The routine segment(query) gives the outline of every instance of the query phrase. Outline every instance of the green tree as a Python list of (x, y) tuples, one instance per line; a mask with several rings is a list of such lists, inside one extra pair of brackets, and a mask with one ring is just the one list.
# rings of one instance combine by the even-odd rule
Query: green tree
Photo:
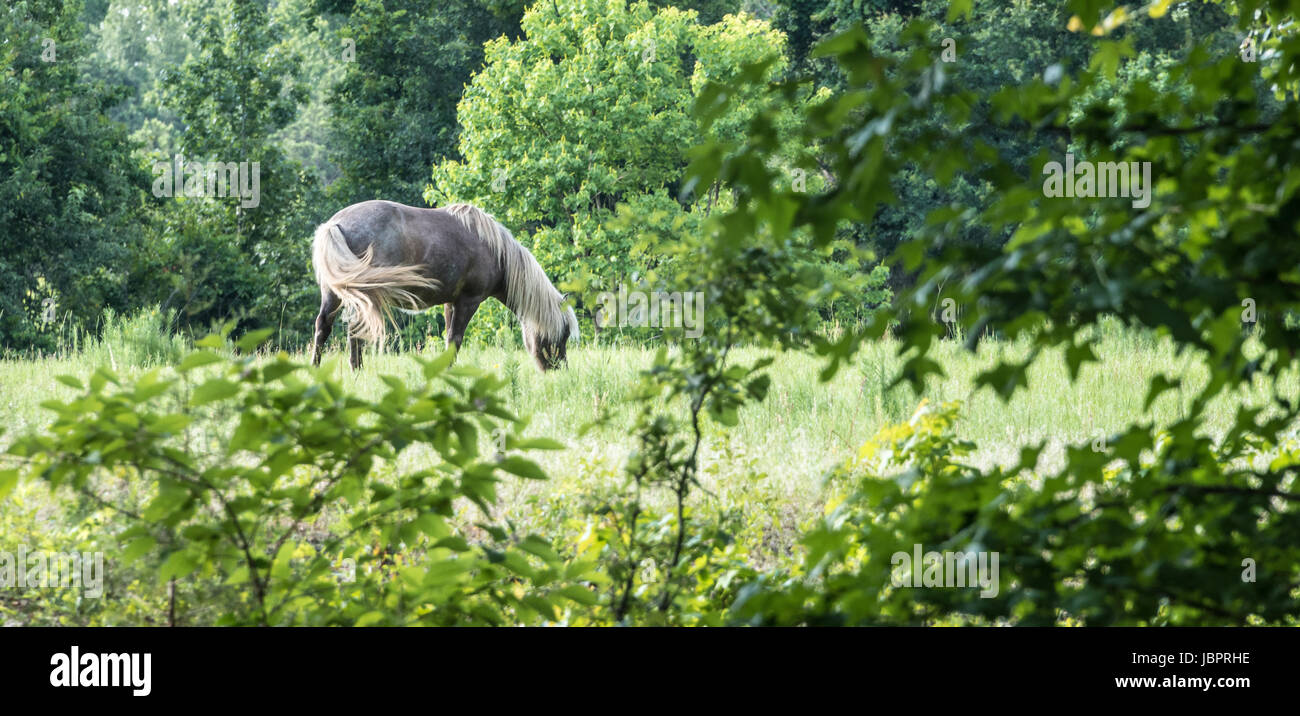
[(0, 348), (53, 348), (54, 336), (49, 327), (69, 319), (74, 325), (92, 326), (104, 307), (124, 307), (130, 301), (124, 267), (131, 243), (140, 236), (147, 176), (132, 158), (125, 127), (106, 116), (123, 97), (121, 88), (82, 78), (89, 49), (84, 42), (85, 28), (78, 19), (82, 3), (28, 0), (7, 4), (0, 12), (4, 40), (0, 51), (0, 203)]
[(285, 156), (309, 169), (325, 187), (339, 178), (340, 171), (331, 158), (332, 152), (330, 93), (342, 77), (347, 64), (343, 61), (335, 33), (345, 20), (345, 16), (319, 10), (314, 0), (279, 0), (269, 12), (273, 24), (283, 28), (283, 44), (301, 60), (301, 75), (307, 85), (309, 97), (300, 107), (294, 120), (273, 135), (271, 140)]
[(127, 86), (133, 91), (111, 111), (111, 117), (124, 123), (146, 152), (154, 151), (168, 157), (174, 152), (173, 137), (181, 128), (180, 122), (165, 102), (163, 79), (168, 72), (180, 66), (194, 47), (186, 29), (186, 7), (163, 0), (111, 0), (97, 28), (97, 43), (90, 71), (108, 81)]
[(206, 196), (177, 198), (163, 213), (162, 256), (171, 257), (173, 282), (163, 286), (168, 304), (179, 306), (189, 321), (203, 326), (232, 315), (246, 318), (249, 325), (288, 325), (290, 338), (300, 339), (305, 335), (315, 301), (307, 247), (311, 228), (325, 217), (318, 201), (319, 185), (299, 164), (285, 157), (273, 137), (290, 123), (308, 94), (299, 73), (300, 59), (282, 39), (287, 32), (271, 20), (257, 0), (220, 0), (194, 18), (196, 52), (166, 78), (167, 102), (185, 127), (176, 144), (186, 162), (245, 162), (257, 164), (260, 185), (255, 207), (247, 200)]
[[(746, 588), (734, 614), (753, 623), (908, 623), (950, 619), (1029, 624), (1295, 624), (1298, 580), (1295, 409), (1294, 374), (1300, 334), (1285, 323), (1300, 307), (1300, 250), (1291, 239), (1300, 183), (1293, 8), (1288, 2), (1240, 2), (1222, 6), (1259, 47), (1253, 62), (1213, 35), (1193, 37), (1185, 62), (1168, 66), (1170, 91), (1160, 92), (1134, 53), (1128, 11), (1074, 0), (1069, 23), (1091, 46), (1088, 64), (1014, 79), (981, 106), (978, 91), (944, 80), (925, 21), (905, 28), (902, 58), (881, 57), (863, 27), (826, 40), (816, 50), (841, 66), (848, 88), (809, 110), (801, 126), (839, 181), (816, 196), (790, 192), (768, 166), (773, 132), (756, 122), (743, 150), (713, 146), (693, 166), (701, 181), (722, 180), (737, 194), (736, 206), (692, 249), (700, 282), (715, 293), (717, 339), (659, 359), (647, 376), (647, 396), (684, 395), (689, 406), (723, 416), (763, 397), (761, 366), (727, 366), (727, 349), (738, 342), (810, 345), (828, 358), (824, 376), (831, 377), (862, 342), (895, 331), (905, 380), (918, 392), (944, 369), (929, 352), (950, 330), (930, 312), (939, 296), (965, 308), (954, 319), (974, 351), (992, 330), (1030, 345), (1027, 358), (1002, 356), (975, 381), (1005, 399), (1028, 385), (1030, 366), (1063, 353), (1072, 377), (1095, 357), (1103, 319), (1167, 337), (1198, 360), (1207, 380), (1192, 386), (1177, 376), (1158, 376), (1148, 385), (1147, 404), (1175, 387), (1192, 395), (1186, 415), (1161, 429), (1142, 419), (1098, 442), (1068, 445), (1060, 468), (1039, 468), (1045, 444), (1025, 446), (1017, 464), (980, 469), (962, 461), (972, 446), (951, 439), (952, 409), (924, 410), (907, 426), (881, 434), (839, 475), (850, 485), (840, 504), (804, 538), (809, 558), (795, 574), (767, 574)], [(890, 260), (918, 277), (915, 285), (860, 330), (834, 340), (804, 333), (808, 279), (797, 274), (755, 289), (725, 278), (755, 262), (778, 266), (791, 236), (807, 230), (817, 246), (831, 243), (841, 222), (859, 220), (900, 197), (892, 177), (909, 170), (946, 187), (960, 170), (992, 184), (992, 200), (984, 207), (956, 203), (930, 211), (924, 229), (900, 245)], [(972, 143), (962, 132), (974, 111), (993, 126), (1056, 135), (1094, 162), (1150, 163), (1146, 197), (1054, 198), (1043, 185), (1051, 154), (1042, 151), (1025, 171), (985, 140)], [(904, 590), (891, 582), (890, 554), (917, 544), (938, 550), (997, 552), (1002, 560), (998, 595), (984, 600), (976, 590)], [(1249, 384), (1272, 396), (1267, 407), (1240, 410), (1226, 431), (1215, 433), (1206, 422), (1211, 401)], [(652, 457), (691, 438), (663, 428), (667, 417), (644, 420), (640, 432)], [(959, 240), (972, 222), (1011, 237), (1004, 246), (985, 246)], [(687, 486), (697, 468), (694, 453), (678, 450), (663, 468)], [(1175, 23), (1166, 1), (1144, 9), (1152, 21)], [(914, 122), (938, 119), (921, 137), (894, 136)], [(953, 2), (953, 14), (980, 17), (971, 3)], [(1124, 70), (1140, 74), (1130, 83), (1118, 82)]]
[(772, 57), (771, 75), (779, 70), (783, 38), (765, 23), (745, 15), (731, 15), (712, 25), (699, 25), (696, 12), (667, 8), (658, 10), (644, 2), (629, 5), (619, 0), (569, 0), (534, 5), (522, 18), (522, 39), (499, 38), (486, 45), (486, 67), (474, 77), (459, 106), (461, 158), (436, 165), (425, 199), (431, 206), (465, 200), (485, 207), (519, 235), (553, 276), (562, 280), (595, 277), (597, 291), (643, 276), (658, 263), (653, 248), (698, 230), (700, 219), (719, 202), (717, 190), (694, 191), (683, 181), (688, 148), (708, 137), (737, 137), (755, 109), (743, 100), (706, 129), (689, 111), (703, 83), (729, 80), (745, 64)]
[[(869, 50), (898, 67), (922, 44), (930, 48), (931, 58), (939, 63), (941, 81), (970, 90), (977, 105), (965, 117), (915, 116), (888, 133), (891, 142), (924, 142), (929, 135), (956, 129), (967, 139), (966, 154), (982, 143), (997, 151), (1016, 171), (1025, 172), (1039, 152), (1061, 148), (1061, 136), (1024, 125), (989, 121), (991, 99), (1005, 87), (1060, 70), (1068, 73), (1088, 67), (1094, 49), (1089, 35), (1069, 30), (1070, 12), (1063, 4), (972, 0), (973, 21), (963, 14), (949, 15), (947, 0), (916, 0), (864, 2), (857, 0), (786, 0), (773, 22), (793, 33), (792, 59), (820, 85), (842, 91), (848, 86), (844, 68), (827, 57), (810, 57), (811, 44), (860, 25), (866, 33)], [(1226, 13), (1215, 3), (1189, 3), (1168, 17), (1133, 16), (1116, 33), (1126, 39), (1136, 61), (1125, 63), (1116, 77), (1095, 88), (1108, 96), (1136, 83), (1151, 83), (1162, 92), (1186, 95), (1191, 89), (1178, 83), (1175, 68), (1185, 61), (1196, 37), (1220, 52), (1230, 52), (1237, 42)], [(956, 181), (939, 183), (921, 167), (909, 166), (890, 178), (899, 197), (848, 231), (855, 241), (884, 256), (923, 230), (927, 215), (942, 206), (988, 207), (995, 198), (994, 185), (971, 172), (955, 170)], [(993, 232), (985, 225), (971, 221), (956, 241), (1001, 247), (1011, 234)], [(916, 21), (925, 21), (926, 33), (922, 38), (910, 30)], [(911, 279), (897, 271), (895, 286)], [(958, 121), (958, 127), (943, 126), (948, 121)]]
[(419, 206), (431, 165), (455, 154), (458, 130), (455, 110), (465, 84), (482, 61), (484, 41), (517, 31), (520, 8), (473, 0), (432, 3), (422, 0), (357, 0), (329, 48), (330, 57), (342, 67), (342, 78), (328, 97), (335, 150), (331, 157), (342, 173), (330, 192), (342, 205), (375, 197)]

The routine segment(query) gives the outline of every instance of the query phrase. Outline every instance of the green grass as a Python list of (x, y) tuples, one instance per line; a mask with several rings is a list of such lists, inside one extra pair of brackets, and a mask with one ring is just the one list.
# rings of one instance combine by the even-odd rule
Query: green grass
[[(1062, 464), (1063, 445), (1090, 442), (1139, 420), (1165, 424), (1180, 417), (1205, 375), (1190, 352), (1177, 356), (1169, 343), (1152, 337), (1108, 328), (1097, 352), (1101, 363), (1086, 365), (1073, 383), (1060, 355), (1043, 357), (1030, 372), (1029, 388), (1005, 404), (988, 390), (973, 391), (974, 376), (1000, 356), (1019, 358), (1027, 354), (1027, 345), (989, 342), (974, 356), (953, 341), (939, 344), (935, 354), (947, 377), (932, 380), (921, 396), (906, 387), (885, 390), (900, 366), (896, 343), (888, 340), (865, 346), (853, 364), (825, 384), (817, 381), (822, 364), (815, 356), (798, 353), (779, 354), (770, 370), (773, 380), (767, 401), (742, 409), (738, 426), (728, 431), (708, 423), (701, 464), (704, 483), (714, 495), (759, 488), (780, 503), (790, 531), (821, 507), (821, 477), (885, 424), (907, 420), (919, 400), (964, 402), (958, 434), (979, 446), (972, 460), (979, 466), (1013, 463), (1023, 445), (1048, 442), (1039, 469), (1055, 470)], [(528, 526), (535, 495), (571, 494), (594, 485), (622, 480), (621, 468), (633, 444), (630, 392), (639, 371), (651, 364), (654, 351), (642, 348), (581, 345), (571, 349), (568, 370), (541, 374), (522, 349), (466, 346), (457, 362), (496, 372), (506, 379), (510, 403), (517, 413), (530, 418), (527, 435), (553, 437), (567, 444), (565, 450), (532, 455), (552, 478), (546, 482), (511, 480), (502, 484), (500, 514)], [(38, 404), (49, 397), (67, 398), (71, 391), (54, 380), (59, 373), (84, 376), (97, 364), (112, 364), (120, 374), (132, 377), (166, 360), (176, 346), (144, 339), (128, 325), (108, 340), (68, 355), (38, 360), (0, 360), (0, 401), (9, 435), (40, 427), (48, 418)], [(379, 373), (414, 380), (419, 365), (406, 354), (368, 352), (361, 372), (349, 371), (339, 351), (328, 356), (347, 389), (375, 398), (384, 390)], [(1222, 397), (1213, 404), (1206, 427), (1214, 436), (1224, 433), (1239, 403), (1261, 404), (1267, 395), (1262, 388)], [(1163, 394), (1147, 412), (1143, 410), (1147, 381), (1159, 372), (1184, 379), (1184, 389)], [(1283, 380), (1283, 394), (1296, 397), (1300, 382), (1293, 373)], [(762, 352), (745, 348), (733, 352), (737, 360), (749, 362)], [(610, 420), (583, 434), (579, 433), (604, 412)], [(410, 450), (401, 457), (413, 465), (428, 457)]]
[[(1047, 442), (1038, 466), (1040, 472), (1060, 469), (1065, 445), (1087, 443), (1139, 421), (1165, 425), (1182, 417), (1206, 375), (1195, 353), (1177, 354), (1168, 341), (1105, 324), (1096, 351), (1101, 362), (1087, 365), (1073, 382), (1060, 355), (1045, 355), (1030, 369), (1028, 386), (1005, 404), (988, 390), (973, 390), (976, 375), (999, 359), (1023, 360), (1029, 344), (988, 341), (973, 355), (951, 340), (935, 345), (932, 354), (945, 371), (919, 394), (906, 387), (887, 390), (902, 363), (893, 340), (870, 343), (828, 383), (817, 380), (824, 364), (813, 355), (795, 352), (775, 355), (767, 401), (742, 408), (737, 426), (727, 430), (705, 419), (700, 476), (705, 489), (691, 498), (742, 509), (745, 522), (762, 545), (748, 551), (745, 560), (758, 569), (791, 563), (800, 534), (825, 504), (823, 477), (886, 424), (908, 420), (920, 400), (963, 403), (957, 434), (978, 447), (969, 460), (980, 467), (1017, 462), (1021, 446)], [(509, 519), (517, 530), (572, 540), (584, 530), (578, 506), (591, 493), (623, 485), (622, 468), (634, 442), (635, 405), (629, 399), (640, 371), (652, 364), (654, 349), (586, 344), (570, 348), (568, 369), (542, 374), (522, 349), (467, 344), (456, 361), (501, 375), (510, 406), (530, 421), (524, 433), (561, 440), (566, 449), (529, 453), (551, 477), (547, 481), (505, 478), (491, 520)], [(173, 361), (187, 350), (183, 340), (159, 337), (167, 317), (148, 312), (125, 320), (109, 318), (103, 339), (70, 346), (61, 355), (32, 359), (0, 359), (0, 409), (5, 417), (0, 452), (14, 435), (41, 429), (52, 417), (39, 405), (48, 399), (70, 399), (73, 391), (56, 380), (62, 373), (84, 378), (100, 364), (128, 379)], [(0, 502), (0, 549), (93, 549), (126, 527), (107, 509), (94, 512), (69, 495), (52, 496), (41, 483), (26, 482)], [(83, 605), (68, 589), (0, 604), (0, 621), (11, 624), (162, 623), (165, 595), (136, 567), (113, 572), (114, 608), (101, 613)], [(382, 373), (418, 382), (420, 366), (410, 354), (367, 352), (365, 368), (355, 374), (337, 349), (326, 360), (346, 389), (372, 399), (386, 391)], [(1261, 385), (1217, 398), (1211, 405), (1203, 428), (1217, 438), (1227, 430), (1239, 404), (1263, 405), (1270, 392)], [(192, 427), (187, 438), (192, 449), (220, 455), (231, 426), (206, 423)], [(1144, 411), (1147, 381), (1159, 373), (1182, 380), (1183, 389), (1166, 392)], [(424, 469), (436, 458), (429, 447), (414, 446), (400, 454), (400, 473)], [(453, 521), (473, 540), (483, 515), (467, 502)], [(1277, 389), (1294, 402), (1300, 395), (1300, 379), (1289, 371)], [(202, 603), (188, 604), (187, 619), (199, 624), (215, 618)], [(313, 528), (327, 531), (347, 517), (341, 504)], [(751, 347), (733, 350), (734, 360), (749, 362), (765, 354)], [(659, 510), (668, 506), (669, 495), (662, 492), (648, 496)], [(685, 418), (684, 405), (659, 406)], [(119, 480), (112, 489), (132, 489)], [(604, 414), (607, 419), (583, 431)]]

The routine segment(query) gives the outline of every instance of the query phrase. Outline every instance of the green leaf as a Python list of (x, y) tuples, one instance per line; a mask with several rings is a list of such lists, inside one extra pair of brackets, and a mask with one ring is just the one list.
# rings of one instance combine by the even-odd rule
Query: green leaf
[(300, 369), (302, 366), (296, 364), (288, 361), (278, 361), (262, 367), (262, 378), (264, 382), (271, 382), (279, 379)]
[(236, 347), (243, 353), (252, 353), (275, 333), (275, 329), (267, 329), (250, 331), (239, 339), (236, 343)]
[(135, 538), (129, 543), (123, 552), (122, 557), (123, 561), (127, 563), (133, 562), (153, 550), (157, 545), (157, 541), (151, 536), (146, 535)]
[(199, 347), (217, 349), (221, 349), (225, 347), (225, 340), (223, 336), (216, 334), (210, 334), (194, 342), (195, 346)]
[(497, 466), (506, 471), (521, 477), (529, 479), (546, 480), (547, 476), (543, 470), (535, 463), (522, 457), (514, 456), (508, 456), (498, 461)]
[(537, 612), (548, 619), (554, 620), (557, 615), (557, 610), (556, 606), (544, 598), (534, 594), (527, 594), (521, 598), (521, 601), (530, 608)]
[(973, 4), (972, 0), (950, 0), (947, 11), (946, 20), (951, 22), (957, 19), (959, 15), (969, 19), (973, 11)]
[(445, 548), (457, 552), (468, 552), (472, 549), (470, 545), (463, 537), (452, 535), (440, 539), (434, 544), (435, 548)]
[(198, 560), (186, 550), (178, 550), (170, 554), (159, 568), (159, 582), (165, 582), (172, 578), (186, 578), (200, 567)]
[(548, 542), (536, 536), (531, 535), (520, 542), (520, 548), (540, 558), (549, 563), (557, 564), (562, 562), (561, 558)]
[(1131, 37), (1127, 37), (1120, 41), (1101, 41), (1095, 51), (1090, 64), (1090, 70), (1098, 70), (1108, 78), (1113, 79), (1117, 73), (1122, 58), (1134, 56), (1134, 51), (1132, 45), (1133, 41)]
[(219, 362), (223, 360), (220, 356), (209, 351), (196, 351), (186, 356), (177, 367), (178, 372), (184, 373), (197, 368)]
[(1090, 343), (1085, 342), (1078, 345), (1071, 345), (1066, 350), (1065, 357), (1071, 382), (1076, 381), (1082, 364), (1090, 362), (1097, 362), (1100, 361), (1093, 351)]
[(553, 439), (541, 437), (521, 439), (514, 447), (523, 450), (529, 450), (533, 449), (542, 450), (562, 450), (566, 448), (565, 444), (559, 441)]
[(74, 377), (69, 375), (58, 375), (55, 379), (59, 382), (67, 386), (75, 389), (79, 391), (84, 391), (85, 387), (81, 381)]
[(1144, 412), (1149, 411), (1152, 404), (1161, 394), (1169, 390), (1180, 387), (1181, 383), (1181, 378), (1171, 380), (1167, 378), (1162, 374), (1158, 374), (1150, 380), (1148, 391), (1144, 400), (1143, 409)]
[(0, 499), (2, 499), (12, 491), (17, 484), (19, 476), (19, 470), (16, 468), (0, 469)]
[(100, 392), (106, 384), (121, 385), (117, 376), (106, 368), (101, 367), (95, 369), (90, 378), (90, 390), (96, 393)]
[(711, 406), (710, 413), (717, 422), (722, 425), (728, 427), (735, 427), (738, 423), (738, 413), (736, 407), (733, 405), (720, 406), (716, 403)]
[(379, 623), (385, 620), (386, 616), (382, 611), (375, 610), (366, 613), (359, 617), (354, 623), (354, 627), (364, 627)]
[(150, 431), (160, 434), (167, 435), (176, 434), (180, 432), (190, 425), (193, 419), (192, 416), (181, 413), (162, 415), (147, 426)]
[(423, 374), (426, 379), (431, 379), (437, 376), (446, 370), (452, 363), (455, 357), (455, 352), (452, 350), (444, 350), (442, 353), (430, 361), (426, 362), (423, 367)]
[(205, 382), (195, 389), (190, 402), (192, 406), (197, 407), (213, 402), (229, 398), (239, 393), (239, 385), (223, 378), (214, 378)]
[(1004, 403), (1009, 401), (1017, 388), (1027, 386), (1027, 371), (1024, 364), (1000, 364), (979, 374), (976, 379), (976, 387), (986, 386), (992, 388)]
[(577, 603), (587, 606), (593, 606), (599, 603), (600, 599), (598, 593), (588, 588), (577, 585), (568, 585), (556, 590), (559, 594)]

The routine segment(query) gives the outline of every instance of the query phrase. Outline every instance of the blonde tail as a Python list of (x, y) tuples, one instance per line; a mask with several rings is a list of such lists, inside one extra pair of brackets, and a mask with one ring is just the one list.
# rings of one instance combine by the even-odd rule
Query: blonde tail
[(349, 335), (382, 343), (386, 335), (387, 321), (391, 319), (391, 306), (396, 305), (418, 310), (419, 302), (412, 290), (423, 288), (436, 289), (441, 283), (421, 275), (417, 266), (373, 266), (373, 245), (359, 258), (352, 252), (337, 225), (321, 225), (316, 229), (313, 246), (313, 263), (319, 285), (338, 296), (349, 317)]

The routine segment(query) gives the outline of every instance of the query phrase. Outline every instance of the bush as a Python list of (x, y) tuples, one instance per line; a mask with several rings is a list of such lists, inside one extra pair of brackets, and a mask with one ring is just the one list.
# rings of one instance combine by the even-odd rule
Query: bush
[[(172, 601), (200, 603), (222, 625), (523, 624), (562, 620), (566, 607), (596, 603), (591, 587), (603, 579), (584, 562), (564, 562), (546, 540), (485, 522), (476, 525), (476, 545), (452, 524), (457, 502), (469, 501), (486, 511), (495, 500), (499, 471), (544, 480), (540, 467), (513, 451), (558, 447), (549, 440), (522, 440), (513, 428), (517, 421), (497, 396), (501, 381), (467, 368), (448, 369), (452, 353), (422, 363), (424, 382), (412, 387), (386, 375), (387, 394), (372, 402), (346, 394), (330, 376), (336, 364), (314, 371), (282, 354), (260, 357), (252, 352), (271, 331), (248, 334), (235, 345), (245, 357), (223, 357), (230, 345), (215, 335), (204, 339), (174, 369), (158, 368), (129, 384), (107, 369), (97, 369), (86, 383), (67, 375), (58, 379), (79, 393), (71, 400), (44, 404), (58, 415), (46, 433), (19, 437), (8, 450), (21, 466), (0, 471), (0, 497), (11, 491), (21, 474), (91, 500), (112, 513), (112, 521), (130, 525), (111, 539), (112, 571), (144, 558), (156, 576), (159, 602), (163, 585), (173, 584)], [(499, 430), (496, 455), (480, 453), (480, 436)], [(418, 469), (405, 469), (403, 456), (419, 450)], [(119, 482), (136, 486), (131, 491), (113, 489)]]
[(83, 356), (90, 364), (111, 366), (115, 371), (120, 367), (151, 367), (175, 364), (189, 348), (184, 337), (176, 334), (176, 312), (169, 309), (164, 311), (154, 306), (139, 311), (130, 317), (120, 316), (111, 308), (104, 310), (100, 337), (87, 343), (83, 351)]
[[(1124, 625), (1200, 625), (1295, 624), (1300, 551), (1294, 538), (1300, 525), (1293, 494), (1280, 490), (1277, 479), (1300, 460), (1300, 444), (1256, 445), (1258, 460), (1271, 460), (1268, 473), (1257, 473), (1215, 454), (1198, 460), (1214, 469), (1179, 474), (1190, 459), (1184, 442), (1166, 434), (1153, 446), (1130, 441), (1084, 456), (1088, 448), (1070, 448), (1072, 468), (1052, 475), (1032, 472), (1043, 446), (1024, 448), (1019, 466), (982, 471), (961, 462), (975, 447), (953, 436), (959, 406), (922, 403), (909, 422), (884, 428), (831, 475), (833, 493), (822, 518), (804, 534), (805, 559), (792, 574), (772, 573), (746, 587), (734, 613), (743, 622), (762, 624), (914, 624), (957, 623)], [(929, 560), (930, 553), (984, 553), (991, 580), (978, 586), (931, 585), (933, 575), (947, 576)], [(892, 556), (913, 554), (918, 544), (928, 557), (902, 571)], [(1137, 471), (1111, 459), (1151, 451)], [(913, 570), (924, 573), (923, 589), (908, 585)]]

